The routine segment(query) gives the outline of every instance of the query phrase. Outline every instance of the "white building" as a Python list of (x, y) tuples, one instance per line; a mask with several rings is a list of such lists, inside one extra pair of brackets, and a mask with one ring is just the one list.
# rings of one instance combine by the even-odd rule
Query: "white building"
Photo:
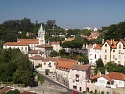
[(41, 71), (44, 72), (45, 72), (47, 69), (49, 73), (55, 73), (56, 71), (56, 64), (57, 58), (48, 57), (44, 59), (43, 59), (41, 63)]
[(45, 30), (43, 30), (42, 24), (38, 32), (38, 38), (36, 39), (17, 39), (17, 42), (7, 42), (3, 44), (3, 48), (5, 49), (10, 48), (19, 48), (20, 50), (21, 51), (26, 54), (29, 52), (27, 51), (34, 50), (35, 50), (36, 46), (39, 45), (45, 44)]
[(42, 62), (42, 61), (44, 58), (43, 57), (39, 55), (36, 55), (29, 58), (29, 59), (33, 64), (35, 69), (36, 66), (41, 66)]
[(56, 50), (54, 51), (59, 52), (60, 49), (61, 51), (62, 47), (60, 46), (60, 42), (50, 42), (49, 44), (53, 46), (53, 50)]
[(100, 58), (101, 58), (101, 46), (103, 45), (99, 44), (92, 44), (94, 45), (90, 44), (88, 47), (88, 52), (89, 64), (94, 65), (95, 65), (97, 60)]
[(98, 78), (97, 81), (96, 85), (98, 86), (105, 87), (114, 88), (121, 87), (125, 87), (125, 75), (122, 73), (116, 72), (112, 72), (108, 74), (106, 74)]
[(124, 50), (125, 46), (125, 41), (122, 39), (118, 40), (120, 41), (109, 40), (105, 40), (102, 45), (102, 49), (101, 56), (102, 59), (104, 64), (106, 64), (108, 62), (112, 61), (113, 62), (124, 66), (125, 64), (125, 48)]

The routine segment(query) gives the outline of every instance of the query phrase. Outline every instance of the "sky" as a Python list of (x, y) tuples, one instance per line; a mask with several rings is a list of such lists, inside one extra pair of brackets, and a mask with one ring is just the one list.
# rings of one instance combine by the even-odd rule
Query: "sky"
[(112, 24), (116, 24), (120, 22), (125, 21), (125, 0), (0, 0), (0, 24), (7, 20), (15, 20), (19, 19), (20, 20), (26, 17), (30, 19), (34, 23), (35, 23), (37, 19), (40, 24), (41, 20), (42, 22), (46, 22), (48, 20), (55, 20), (57, 25), (63, 28), (70, 28), (74, 29), (74, 28), (78, 29), (82, 29), (85, 27), (91, 27), (92, 29), (95, 27), (99, 28), (111, 25)]

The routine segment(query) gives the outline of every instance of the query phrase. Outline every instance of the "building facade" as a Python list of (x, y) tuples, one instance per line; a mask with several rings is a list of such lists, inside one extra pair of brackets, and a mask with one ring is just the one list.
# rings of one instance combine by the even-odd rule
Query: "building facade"
[(91, 69), (89, 65), (88, 64), (86, 65), (80, 65), (76, 64), (78, 65), (72, 65), (74, 66), (70, 69), (68, 78), (69, 80), (69, 88), (72, 89), (73, 89), (80, 92), (86, 91), (87, 87), (87, 81), (88, 81), (90, 77), (90, 73)]
[(101, 57), (102, 59), (104, 64), (106, 64), (108, 62), (112, 61), (113, 62), (124, 66), (125, 64), (125, 41), (122, 39), (118, 40), (120, 41), (108, 40), (107, 40), (102, 44)]

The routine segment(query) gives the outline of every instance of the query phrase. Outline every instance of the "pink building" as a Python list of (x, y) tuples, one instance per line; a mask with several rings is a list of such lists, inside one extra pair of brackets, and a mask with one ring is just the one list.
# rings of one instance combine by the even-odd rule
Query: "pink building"
[(87, 85), (87, 81), (88, 81), (90, 77), (90, 73), (91, 69), (89, 65), (88, 64), (84, 65), (75, 65), (77, 64), (73, 65), (74, 66), (70, 69), (69, 74), (69, 88), (71, 89), (75, 89), (73, 90), (81, 92), (86, 91)]

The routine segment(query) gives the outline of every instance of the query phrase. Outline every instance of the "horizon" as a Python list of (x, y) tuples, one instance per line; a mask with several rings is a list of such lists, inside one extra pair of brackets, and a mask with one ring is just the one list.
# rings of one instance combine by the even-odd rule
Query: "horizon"
[(92, 29), (96, 28), (95, 27), (99, 29), (99, 28), (108, 26), (112, 24), (116, 24), (125, 20), (125, 11), (124, 13), (125, 5), (124, 7), (125, 1), (123, 0), (119, 1), (115, 0), (109, 0), (111, 1), (106, 0), (104, 1), (96, 0), (92, 1), (88, 0), (81, 0), (75, 1), (67, 0), (69, 1), (63, 0), (64, 1), (55, 0), (51, 1), (49, 0), (43, 1), (45, 0), (38, 0), (37, 2), (32, 0), (29, 2), (28, 0), (24, 1), (25, 0), (20, 1), (16, 1), (16, 0), (11, 1), (3, 0), (5, 1), (1, 1), (0, 6), (0, 15), (1, 13), (0, 20), (1, 25), (4, 21), (9, 20), (20, 20), (26, 17), (30, 19), (32, 23), (36, 23), (35, 22), (37, 19), (39, 24), (42, 20), (42, 22), (45, 22), (49, 20), (55, 20), (57, 25), (61, 27), (62, 28), (81, 29), (84, 29), (85, 27), (89, 27)]

